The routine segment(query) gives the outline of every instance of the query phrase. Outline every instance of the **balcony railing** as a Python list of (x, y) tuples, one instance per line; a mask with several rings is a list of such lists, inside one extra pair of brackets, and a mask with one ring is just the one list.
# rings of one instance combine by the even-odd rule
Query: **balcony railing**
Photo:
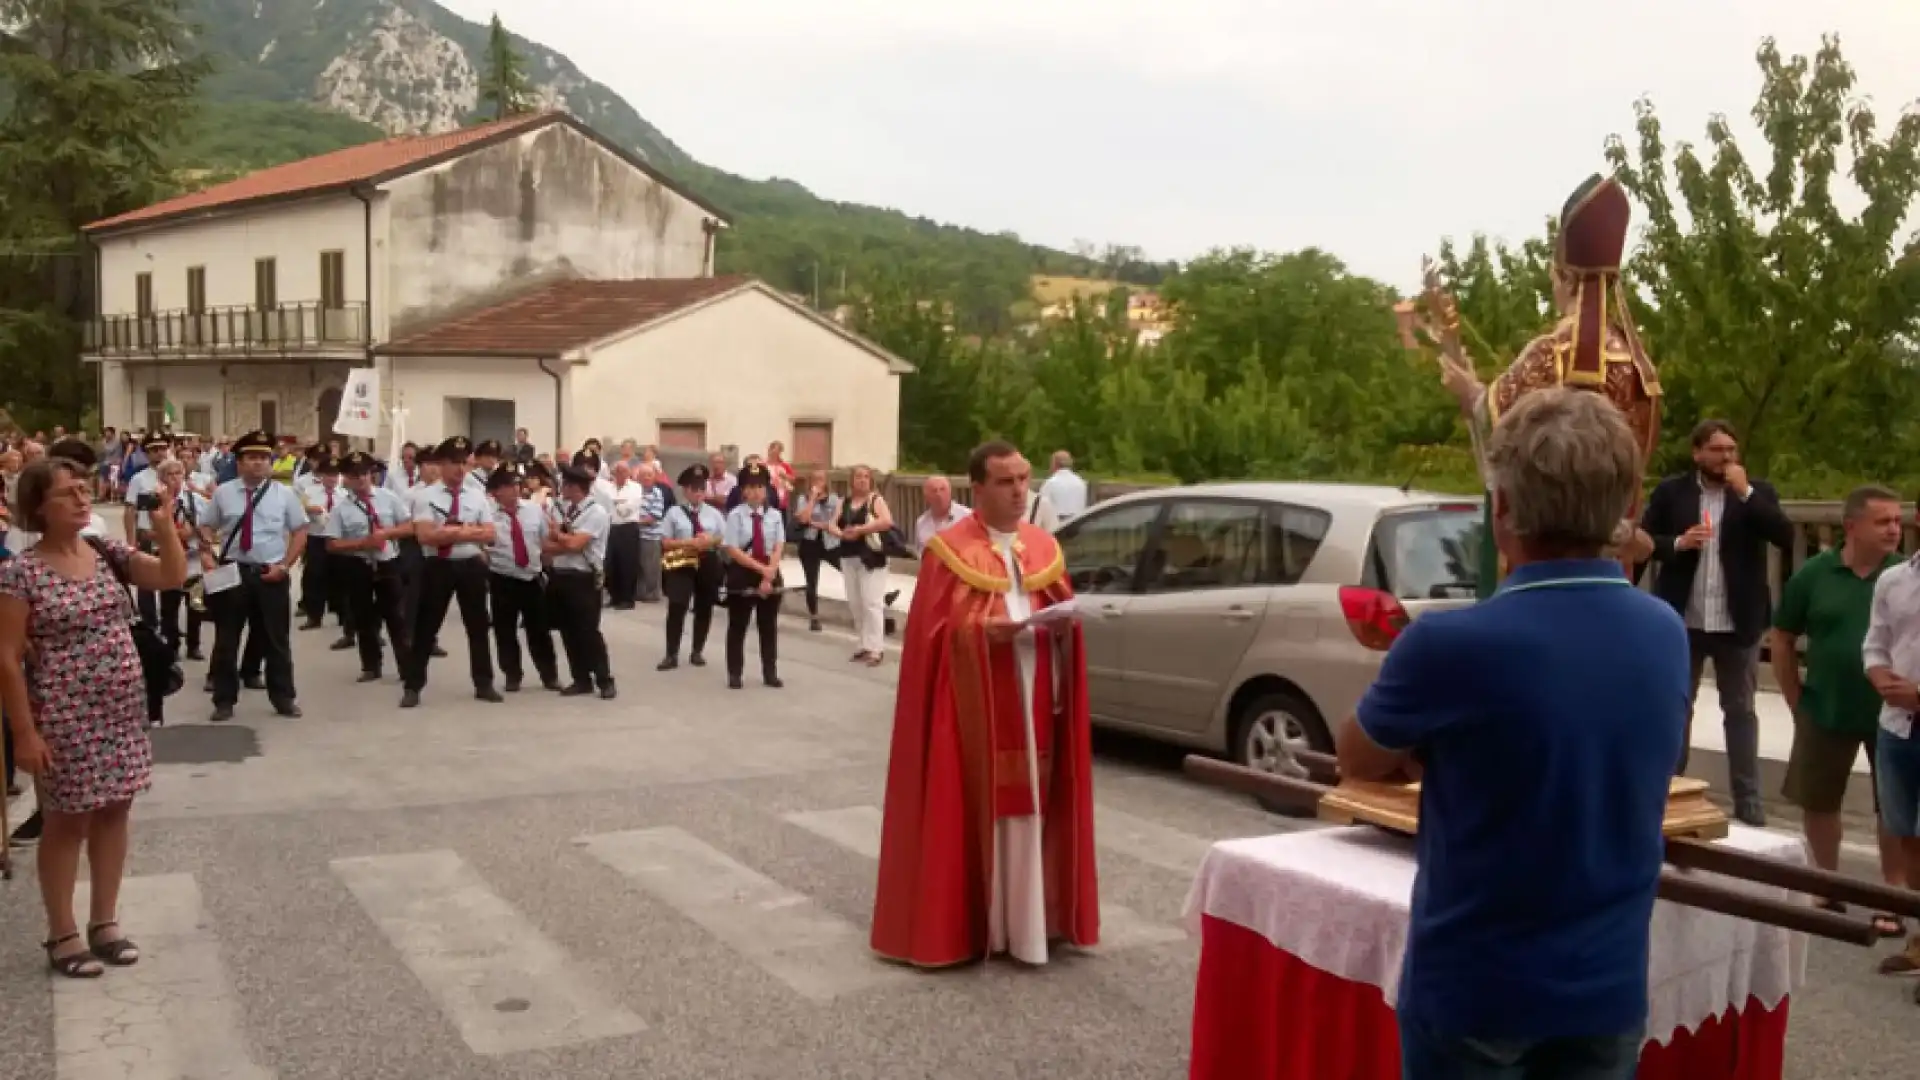
[(167, 356), (200, 354), (279, 355), (353, 349), (367, 341), (364, 303), (324, 304), (318, 301), (259, 308), (248, 306), (214, 307), (197, 312), (181, 309), (142, 315), (104, 316), (86, 323), (85, 352), (101, 356)]

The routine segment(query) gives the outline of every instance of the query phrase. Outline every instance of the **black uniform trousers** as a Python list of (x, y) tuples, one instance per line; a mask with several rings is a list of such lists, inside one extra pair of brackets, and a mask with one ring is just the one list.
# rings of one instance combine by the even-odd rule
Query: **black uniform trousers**
[(636, 523), (611, 525), (608, 535), (605, 570), (607, 591), (612, 604), (619, 608), (632, 608), (636, 602), (640, 584), (640, 526)]
[(301, 592), (300, 611), (310, 623), (320, 623), (329, 611), (334, 612), (344, 632), (352, 634), (352, 625), (332, 573), (333, 561), (329, 554), (327, 537), (308, 535), (301, 570)]
[(597, 575), (591, 571), (572, 569), (553, 569), (548, 572), (549, 582), (550, 618), (561, 639), (566, 655), (573, 685), (606, 687), (612, 683), (608, 651), (600, 628), (602, 607)]
[(456, 598), (469, 649), (471, 677), (476, 690), (492, 688), (494, 676), (488, 630), (489, 573), (483, 556), (460, 559), (426, 558), (418, 623), (413, 629), (410, 652), (411, 670), (403, 672), (405, 688), (416, 692), (424, 688), (431, 651), (451, 605)]
[(380, 631), (384, 625), (387, 640), (393, 643), (396, 667), (403, 675), (408, 669), (411, 645), (410, 630), (403, 608), (401, 577), (397, 558), (383, 562), (374, 562), (355, 554), (334, 554), (331, 573), (348, 615), (349, 634), (355, 639), (363, 673), (380, 674), (384, 665)]
[(246, 636), (250, 653), (256, 646), (261, 654), (269, 698), (275, 706), (291, 706), (296, 699), (290, 641), (291, 619), (291, 581), (285, 578), (275, 582), (263, 581), (259, 566), (241, 564), (239, 585), (206, 598), (217, 629), (209, 668), (213, 683), (213, 701), (216, 707), (232, 707), (238, 700), (240, 677), (237, 668), (242, 636)]
[(525, 679), (519, 635), (523, 630), (534, 669), (544, 687), (558, 684), (557, 661), (548, 614), (548, 601), (541, 577), (522, 579), (498, 573), (488, 573), (494, 641), (501, 673), (509, 684), (519, 684)]
[(770, 679), (777, 675), (777, 622), (783, 598), (778, 576), (773, 593), (763, 597), (755, 591), (761, 579), (756, 573), (736, 565), (728, 568), (728, 595), (725, 602), (728, 608), (726, 652), (727, 671), (731, 680), (740, 678), (744, 670), (744, 650), (749, 621), (753, 622), (757, 631), (763, 677)]
[(677, 659), (689, 608), (693, 611), (693, 627), (691, 653), (696, 656), (702, 653), (708, 636), (713, 608), (718, 598), (719, 566), (716, 558), (710, 555), (701, 558), (695, 566), (664, 573), (663, 586), (668, 602), (666, 621), (666, 657)]
[(409, 627), (417, 626), (419, 619), (420, 599), (423, 591), (425, 558), (423, 550), (417, 540), (406, 538), (399, 541), (398, 570), (400, 576), (402, 613)]
[(185, 614), (184, 642), (189, 653), (199, 653), (202, 645), (202, 626), (206, 615), (193, 609), (187, 589), (165, 591), (160, 594), (160, 617), (157, 623), (163, 638), (178, 656), (183, 640), (181, 617), (183, 610)]

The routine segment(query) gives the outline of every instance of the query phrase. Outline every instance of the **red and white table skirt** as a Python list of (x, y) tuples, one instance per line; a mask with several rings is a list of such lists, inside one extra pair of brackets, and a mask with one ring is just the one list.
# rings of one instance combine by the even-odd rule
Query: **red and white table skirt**
[[(1191, 1080), (1400, 1080), (1398, 1034), (1394, 1008), (1406, 941), (1414, 865), (1411, 842), (1370, 829), (1349, 828), (1299, 832), (1215, 843), (1197, 875), (1187, 903), (1187, 921), (1202, 943), (1193, 1022)], [(1781, 1080), (1790, 992), (1805, 981), (1807, 942), (1802, 934), (1664, 902), (1655, 905), (1649, 972), (1649, 1038), (1641, 1060), (1640, 1080)], [(1723, 845), (1804, 865), (1806, 853), (1799, 839), (1736, 826)], [(1784, 891), (1740, 881), (1731, 884), (1758, 895), (1786, 898)]]

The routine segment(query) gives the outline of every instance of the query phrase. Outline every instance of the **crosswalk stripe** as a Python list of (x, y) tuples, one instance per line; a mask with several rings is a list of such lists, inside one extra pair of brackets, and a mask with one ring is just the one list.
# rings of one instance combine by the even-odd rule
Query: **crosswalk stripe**
[[(244, 1034), (241, 1009), (222, 961), (218, 940), (209, 927), (197, 884), (191, 873), (130, 877), (123, 881), (119, 913), (142, 948), (139, 963), (96, 980), (53, 979), (56, 1073), (59, 1080), (185, 1080), (209, 1076), (230, 1080), (273, 1080), (274, 1073), (255, 1062)], [(88, 911), (88, 884), (78, 884), (75, 910)]]
[(1191, 876), (1197, 871), (1210, 847), (1211, 842), (1133, 814), (1095, 804), (1095, 838), (1099, 845), (1136, 860), (1177, 874)]
[(582, 837), (575, 844), (662, 901), (736, 952), (811, 1001), (822, 1002), (910, 977), (905, 970), (885, 964), (870, 952), (864, 931), (680, 829), (663, 827)]
[[(831, 810), (798, 812), (782, 815), (784, 820), (867, 858), (878, 859), (883, 818), (882, 810), (869, 804)], [(1101, 948), (1109, 951), (1183, 940), (1187, 936), (1182, 930), (1153, 923), (1123, 905), (1102, 902), (1100, 906), (1101, 920)]]
[(568, 955), (490, 888), (466, 862), (450, 850), (341, 859), (330, 866), (372, 918), (475, 1054), (498, 1055), (555, 1048), (642, 1032), (645, 1022), (594, 987)]

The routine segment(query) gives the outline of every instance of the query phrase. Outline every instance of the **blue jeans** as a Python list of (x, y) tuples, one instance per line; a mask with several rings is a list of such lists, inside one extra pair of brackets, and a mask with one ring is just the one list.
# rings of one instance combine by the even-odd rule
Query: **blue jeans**
[(1447, 1035), (1428, 1030), (1417, 1022), (1401, 1018), (1400, 1029), (1403, 1080), (1634, 1080), (1645, 1036), (1641, 1033), (1612, 1036), (1542, 1039), (1478, 1039)]
[(1878, 742), (1875, 766), (1875, 777), (1882, 821), (1888, 832), (1902, 838), (1920, 837), (1920, 724), (1903, 739), (1882, 728), (1877, 734)]

